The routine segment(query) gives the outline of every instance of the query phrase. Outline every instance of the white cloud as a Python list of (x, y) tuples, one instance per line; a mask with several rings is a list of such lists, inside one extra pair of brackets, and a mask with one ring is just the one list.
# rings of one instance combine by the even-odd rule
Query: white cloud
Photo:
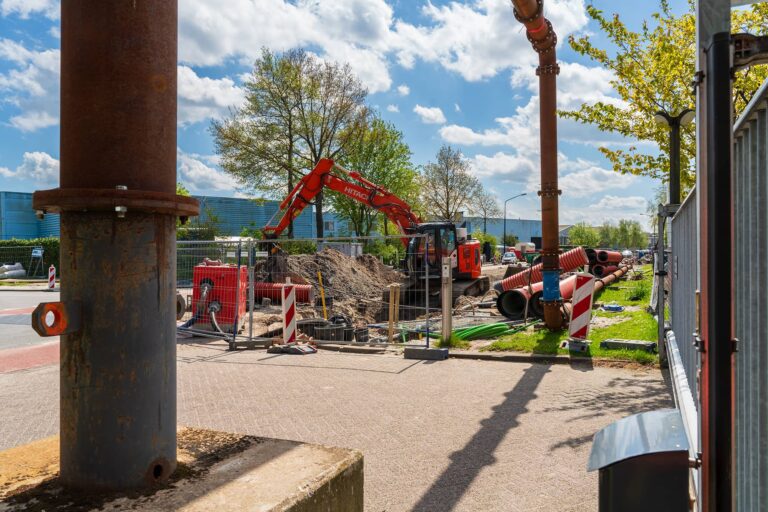
[(236, 85), (230, 78), (214, 79), (199, 76), (190, 68), (186, 66), (178, 66), (178, 122), (183, 125), (202, 121), (213, 118), (217, 119), (227, 114), (229, 108), (240, 106), (244, 100), (244, 90)]
[(498, 152), (491, 156), (479, 154), (472, 158), (470, 162), (475, 173), (478, 177), (485, 178), (494, 178), (498, 181), (523, 183), (529, 181), (532, 177), (536, 177), (538, 166), (529, 159), (518, 155), (512, 155), (502, 152)]
[(209, 0), (188, 0), (179, 4), (179, 45), (181, 62), (197, 66), (219, 65), (229, 59), (237, 59), (249, 64), (259, 56), (263, 46), (276, 51), (284, 51), (294, 48), (315, 46), (321, 49), (319, 57), (342, 62), (347, 62), (372, 93), (388, 90), (391, 84), (386, 58), (391, 34), (392, 10), (385, 0), (338, 0), (334, 2), (319, 2), (312, 0), (300, 0), (293, 2), (282, 0), (229, 0), (226, 9), (221, 9), (220, 3)]
[(177, 149), (178, 175), (179, 181), (186, 186), (193, 192), (212, 190), (217, 190), (226, 191), (232, 193), (238, 188), (237, 182), (232, 177), (217, 169), (206, 164), (205, 162), (212, 163), (211, 157), (207, 157), (199, 155), (186, 153)]
[(561, 222), (567, 224), (574, 224), (580, 222), (586, 222), (592, 225), (599, 225), (605, 222), (614, 223), (620, 219), (633, 220), (638, 222), (647, 230), (649, 229), (648, 218), (645, 212), (647, 202), (644, 198), (637, 196), (626, 196), (606, 195), (595, 203), (584, 206), (573, 206), (566, 204), (561, 208)]
[(563, 191), (563, 198), (577, 198), (586, 197), (609, 189), (627, 189), (636, 181), (636, 176), (620, 174), (614, 171), (604, 169), (591, 162), (579, 159), (574, 161), (564, 159), (562, 155), (559, 167), (562, 172), (573, 171), (559, 178), (559, 186)]
[(407, 85), (403, 84), (397, 87), (397, 91), (400, 96), (408, 96), (410, 93), (410, 89)]
[(60, 59), (60, 51), (55, 49), (39, 51), (30, 50), (17, 42), (2, 38), (0, 42), (0, 59), (9, 62), (12, 67), (6, 73), (0, 73), (0, 92), (4, 93), (4, 101), (16, 107), (21, 112), (10, 118), (10, 124), (23, 131), (32, 131), (58, 124), (59, 107)]
[(27, 18), (32, 14), (40, 13), (52, 20), (58, 19), (60, 14), (60, 2), (57, 0), (2, 0), (0, 3), (0, 14), (7, 16), (11, 14), (16, 14), (23, 19)]
[(38, 185), (50, 185), (54, 186), (58, 183), (59, 173), (59, 161), (48, 154), (44, 152), (24, 152), (22, 163), (13, 171), (6, 168), (0, 167), (0, 176), (11, 178), (31, 181)]
[(443, 124), (447, 121), (442, 111), (439, 107), (425, 107), (417, 104), (413, 110), (420, 118), (423, 123), (430, 124)]
[(393, 104), (389, 104), (386, 108), (386, 109), (388, 112), (397, 113), (399, 112), (399, 108), (398, 106)]
[[(426, 26), (416, 26), (400, 21), (395, 22), (396, 37), (392, 41), (400, 64), (406, 67), (412, 67), (417, 59), (441, 64), (445, 68), (458, 73), (470, 82), (493, 77), (502, 70), (515, 68), (535, 63), (536, 57), (527, 40), (522, 26), (514, 17), (510, 2), (503, 0), (478, 0), (472, 3), (451, 2), (440, 7), (428, 2), (422, 9), (422, 15), (432, 23)], [(545, 14), (552, 22), (562, 42), (570, 34), (586, 26), (587, 20), (583, 0), (552, 0), (546, 3)]]

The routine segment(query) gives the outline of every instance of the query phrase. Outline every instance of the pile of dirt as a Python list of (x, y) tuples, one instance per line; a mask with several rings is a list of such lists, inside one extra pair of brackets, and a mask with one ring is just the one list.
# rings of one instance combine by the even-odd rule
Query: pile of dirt
[(299, 276), (308, 283), (319, 289), (317, 272), (321, 271), (326, 296), (333, 297), (334, 301), (343, 301), (351, 299), (380, 299), (384, 288), (389, 284), (401, 282), (402, 276), (399, 272), (385, 266), (376, 257), (369, 255), (365, 255), (355, 258), (347, 256), (340, 252), (332, 249), (325, 249), (313, 255), (293, 255), (288, 258), (288, 272)]

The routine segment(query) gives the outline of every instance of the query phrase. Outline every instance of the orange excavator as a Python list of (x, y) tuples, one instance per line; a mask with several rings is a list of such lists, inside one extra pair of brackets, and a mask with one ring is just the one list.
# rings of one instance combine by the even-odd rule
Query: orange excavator
[[(458, 228), (451, 222), (422, 222), (408, 204), (384, 188), (364, 178), (360, 173), (347, 170), (330, 159), (321, 159), (312, 171), (304, 176), (280, 205), (279, 212), (285, 212), (277, 225), (270, 225), (274, 216), (262, 230), (266, 239), (276, 239), (325, 186), (384, 214), (404, 235), (402, 241), (406, 249), (406, 256), (403, 262), (403, 269), (409, 278), (411, 287), (422, 288), (418, 282), (426, 277), (433, 279), (441, 277), (441, 257), (452, 257), (453, 289), (454, 300), (461, 295), (479, 296), (489, 290), (490, 284), (488, 277), (481, 275), (481, 247), (479, 241), (467, 237), (466, 229)], [(277, 244), (271, 249), (266, 268), (268, 277), (284, 273), (287, 266), (284, 255)], [(427, 287), (438, 300), (440, 287), (436, 285)]]

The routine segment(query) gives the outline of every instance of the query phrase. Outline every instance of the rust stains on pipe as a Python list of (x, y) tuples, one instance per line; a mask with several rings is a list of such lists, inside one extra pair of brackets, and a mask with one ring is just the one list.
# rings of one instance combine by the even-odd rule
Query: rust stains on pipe
[(62, 3), (61, 108), (61, 187), (69, 189), (82, 188), (114, 189), (119, 185), (135, 190), (175, 193), (177, 95), (177, 2), (158, 0), (135, 2), (114, 2), (99, 0), (80, 0)]
[(534, 49), (539, 55), (539, 65), (536, 72), (539, 77), (540, 95), (540, 145), (541, 167), (541, 188), (540, 192), (542, 208), (542, 259), (544, 288), (542, 301), (545, 314), (545, 323), (550, 330), (562, 329), (561, 298), (558, 284), (560, 271), (559, 264), (559, 211), (558, 199), (561, 192), (558, 187), (557, 148), (556, 79), (559, 70), (556, 57), (557, 37), (550, 22), (543, 15), (543, 0), (512, 0), (517, 20), (525, 25), (527, 36)]

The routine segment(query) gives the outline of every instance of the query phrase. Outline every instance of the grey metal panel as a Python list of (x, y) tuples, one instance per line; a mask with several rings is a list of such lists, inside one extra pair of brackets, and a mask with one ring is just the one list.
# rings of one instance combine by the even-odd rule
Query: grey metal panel
[(768, 196), (768, 115), (766, 111), (766, 100), (768, 96), (767, 80), (753, 98), (736, 124), (734, 131), (734, 159), (733, 182), (734, 204), (734, 321), (736, 337), (739, 341), (735, 362), (735, 457), (736, 511), (764, 511), (768, 500), (768, 366), (768, 322), (766, 316), (768, 305), (768, 218), (765, 213)]
[(671, 275), (670, 311), (672, 330), (674, 331), (681, 359), (694, 400), (698, 402), (699, 392), (697, 375), (700, 365), (700, 356), (694, 344), (694, 333), (696, 329), (696, 297), (698, 270), (698, 243), (696, 226), (698, 222), (696, 194), (695, 188), (685, 200), (671, 222), (671, 237), (669, 241), (672, 248), (670, 265)]
[(654, 453), (682, 451), (688, 452), (689, 446), (680, 412), (676, 409), (665, 409), (632, 415), (617, 421), (602, 429), (595, 435), (588, 463), (588, 472), (604, 468), (623, 460), (642, 455)]

